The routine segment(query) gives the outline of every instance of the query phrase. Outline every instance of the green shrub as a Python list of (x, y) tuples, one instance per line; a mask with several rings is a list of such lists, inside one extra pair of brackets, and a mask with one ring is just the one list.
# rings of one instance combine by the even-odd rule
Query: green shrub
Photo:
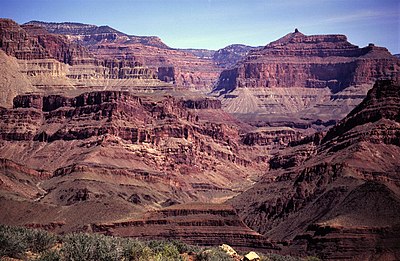
[(48, 249), (56, 243), (57, 239), (57, 237), (53, 234), (43, 230), (33, 229), (26, 229), (26, 240), (30, 251), (38, 253)]
[(0, 257), (3, 256), (13, 257), (15, 258), (22, 257), (24, 253), (28, 250), (28, 246), (25, 235), (26, 232), (24, 228), (18, 227), (11, 227), (3, 225), (0, 225)]
[(155, 241), (150, 241), (147, 243), (149, 248), (154, 252), (154, 258), (167, 261), (168, 260), (181, 260), (180, 254), (178, 249), (173, 243), (161, 240), (153, 240)]
[(96, 260), (100, 261), (105, 260), (120, 260), (122, 256), (122, 250), (117, 239), (96, 234), (91, 235), (87, 234), (80, 233), (78, 234), (73, 234), (67, 235), (63, 242), (62, 250), (62, 254), (65, 259), (73, 261), (74, 260)]
[(196, 260), (199, 261), (232, 261), (233, 259), (224, 251), (219, 248), (213, 248), (205, 250), (204, 250), (200, 252), (196, 255)]
[(187, 253), (199, 252), (201, 249), (201, 248), (197, 246), (189, 245), (181, 241), (177, 240), (171, 240), (173, 241), (168, 241), (175, 246), (180, 254)]
[(15, 227), (0, 225), (0, 256), (19, 257), (23, 256), (25, 252), (30, 250), (35, 253), (39, 253), (49, 248), (56, 243), (57, 237), (53, 234), (43, 230), (34, 229), (30, 229), (22, 227)]
[(46, 250), (48, 251), (44, 251), (39, 257), (34, 260), (36, 261), (58, 261), (62, 260), (59, 251), (55, 250)]
[(305, 258), (305, 261), (323, 261), (319, 258), (314, 256), (309, 256)]

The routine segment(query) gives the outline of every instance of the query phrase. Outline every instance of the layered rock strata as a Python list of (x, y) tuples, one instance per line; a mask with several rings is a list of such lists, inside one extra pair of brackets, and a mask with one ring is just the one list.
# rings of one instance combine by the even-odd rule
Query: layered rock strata
[(233, 68), (223, 71), (213, 92), (222, 100), (224, 109), (253, 124), (250, 113), (257, 113), (258, 121), (271, 122), (299, 121), (299, 119), (305, 119), (310, 125), (317, 120), (325, 121), (341, 119), (365, 97), (367, 91), (377, 79), (397, 79), (400, 67), (400, 60), (390, 54), (386, 48), (374, 46), (373, 44), (363, 48), (350, 44), (345, 35), (304, 35), (297, 30), (293, 33), (290, 33), (278, 40), (270, 43), (263, 48), (250, 51), (246, 57)]
[(273, 170), (267, 174), (254, 187), (231, 201), (248, 226), (272, 239), (284, 242), (289, 245), (288, 252), (306, 255), (316, 255), (326, 260), (371, 259), (377, 260), (398, 259), (400, 255), (398, 231), (399, 224), (400, 198), (399, 162), (396, 156), (400, 151), (399, 144), (399, 106), (400, 84), (392, 81), (378, 81), (362, 103), (325, 135), (313, 136), (301, 142), (295, 142), (289, 150), (285, 150), (271, 160), (270, 165)]
[[(188, 52), (172, 49), (167, 46), (157, 37), (148, 37), (127, 35), (107, 26), (100, 26), (72, 23), (47, 23), (34, 21), (26, 24), (29, 25), (40, 26), (52, 33), (64, 35), (74, 42), (85, 46), (102, 65), (108, 68), (112, 71), (116, 68), (131, 68), (137, 65), (145, 67), (135, 73), (130, 73), (138, 76), (148, 78), (155, 78), (165, 82), (171, 82), (177, 85), (205, 90), (209, 91), (219, 74), (220, 70), (211, 60), (200, 58)], [(114, 76), (113, 77), (119, 78), (122, 76)]]
[[(21, 224), (30, 224), (45, 225), (62, 221), (66, 223), (56, 231), (73, 231), (85, 228), (91, 218), (100, 222), (109, 220), (93, 213), (86, 213), (82, 220), (73, 220), (73, 209), (80, 213), (80, 207), (94, 208), (103, 202), (110, 202), (111, 206), (119, 206), (122, 210), (112, 207), (103, 209), (109, 219), (122, 218), (128, 213), (156, 209), (176, 204), (195, 201), (210, 202), (222, 202), (250, 186), (267, 167), (263, 149), (249, 149), (241, 141), (242, 126), (220, 109), (221, 105), (219, 100), (194, 98), (184, 99), (167, 96), (134, 95), (128, 92), (114, 91), (102, 91), (85, 93), (74, 97), (34, 94), (16, 96), (13, 109), (0, 108), (0, 154), (6, 159), (33, 169), (40, 169), (52, 175), (40, 182), (41, 197), (35, 204), (43, 204), (44, 209), (49, 206), (66, 207), (65, 213), (60, 216), (50, 215), (41, 222), (27, 219)], [(25, 194), (16, 188), (16, 195)]]
[(92, 224), (91, 228), (93, 232), (102, 233), (109, 235), (128, 237), (140, 237), (146, 239), (177, 239), (192, 245), (214, 246), (226, 243), (239, 249), (258, 249), (265, 251), (277, 250), (279, 249), (261, 235), (250, 229), (240, 220), (233, 208), (227, 205), (217, 204), (191, 203), (192, 204), (177, 205), (165, 208), (161, 210), (149, 212), (140, 218), (133, 219), (110, 223), (96, 224)]

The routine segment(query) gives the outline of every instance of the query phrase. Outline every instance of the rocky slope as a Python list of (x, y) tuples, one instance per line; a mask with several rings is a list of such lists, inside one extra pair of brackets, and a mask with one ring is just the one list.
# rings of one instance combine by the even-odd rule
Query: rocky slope
[(251, 189), (243, 193), (231, 201), (247, 225), (270, 238), (279, 241), (285, 241), (289, 246), (287, 252), (317, 255), (323, 259), (342, 260), (352, 259), (357, 260), (397, 260), (400, 256), (399, 239), (400, 189), (400, 163), (396, 156), (400, 154), (400, 106), (400, 83), (391, 81), (378, 81), (362, 103), (325, 135), (311, 137), (301, 142), (293, 143), (291, 148), (282, 152), (273, 159), (272, 170)]
[[(384, 48), (371, 45), (363, 48), (350, 44), (345, 35), (315, 35), (307, 36), (301, 33), (296, 29), (295, 33), (290, 33), (278, 40), (270, 43), (263, 48), (250, 51), (246, 58), (235, 67), (222, 72), (214, 92), (222, 101), (226, 111), (234, 113), (239, 117), (255, 125), (277, 122), (281, 125), (289, 126), (285, 123), (296, 122), (301, 123), (301, 119), (311, 125), (313, 121), (320, 120), (324, 122), (341, 119), (365, 97), (367, 91), (377, 79), (397, 78), (400, 66), (400, 60), (393, 56)], [(257, 117), (249, 115), (257, 112)]]
[[(72, 98), (59, 95), (43, 95), (39, 94), (19, 95), (14, 100), (13, 109), (0, 108), (0, 154), (6, 163), (0, 172), (2, 205), (8, 214), (0, 217), (3, 223), (24, 225), (33, 224), (46, 227), (56, 223), (58, 232), (86, 230), (91, 223), (112, 221), (127, 218), (132, 214), (187, 202), (222, 202), (250, 186), (260, 173), (266, 170), (265, 148), (250, 147), (242, 143), (240, 135), (243, 131), (243, 126), (221, 110), (221, 101), (209, 99), (186, 99), (157, 95), (135, 95), (129, 92), (113, 91), (85, 93)], [(45, 218), (39, 213), (25, 214), (30, 207), (49, 210), (49, 214)], [(84, 208), (97, 211), (83, 213)]]
[(245, 58), (250, 51), (253, 50), (260, 48), (261, 47), (255, 47), (239, 44), (233, 44), (218, 50), (213, 54), (213, 59), (217, 65), (223, 68), (229, 68), (233, 67), (240, 61)]

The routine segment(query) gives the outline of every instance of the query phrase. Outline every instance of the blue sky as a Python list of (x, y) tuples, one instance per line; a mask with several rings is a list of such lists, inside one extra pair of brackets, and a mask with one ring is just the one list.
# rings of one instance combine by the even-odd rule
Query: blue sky
[(393, 53), (400, 53), (400, 0), (394, 0), (244, 0), (110, 0), (0, 0), (0, 17), (10, 18), (19, 23), (23, 23), (33, 20), (38, 20), (52, 22), (61, 22), (68, 21), (110, 26), (125, 33), (136, 35), (157, 35), (168, 45), (175, 48), (197, 48), (218, 49), (233, 43), (240, 43), (255, 46), (264, 45), (292, 31), (297, 28), (305, 34), (344, 34), (348, 36), (349, 41), (362, 47), (372, 42), (377, 45), (386, 47)]

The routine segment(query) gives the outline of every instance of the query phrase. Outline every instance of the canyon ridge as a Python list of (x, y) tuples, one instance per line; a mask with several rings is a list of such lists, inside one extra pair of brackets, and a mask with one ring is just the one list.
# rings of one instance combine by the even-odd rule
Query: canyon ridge
[(236, 44), (217, 50), (176, 49), (166, 46), (159, 37), (128, 35), (110, 27), (73, 23), (51, 23), (35, 21), (20, 25), (9, 19), (0, 19), (0, 165), (0, 200), (1, 204), (0, 223), (47, 229), (59, 233), (82, 231), (109, 235), (150, 239), (178, 239), (194, 245), (213, 245), (228, 244), (238, 249), (306, 256), (310, 255), (329, 260), (395, 260), (400, 258), (400, 177), (399, 147), (400, 143), (400, 60), (383, 47), (372, 44), (362, 48), (349, 43), (344, 35), (305, 35), (297, 30), (260, 48)]

